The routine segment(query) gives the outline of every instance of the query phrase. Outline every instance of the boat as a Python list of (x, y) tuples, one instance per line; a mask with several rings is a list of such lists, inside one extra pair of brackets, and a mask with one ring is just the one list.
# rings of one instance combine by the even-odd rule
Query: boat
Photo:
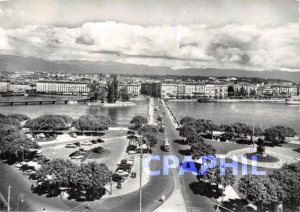
[(213, 98), (207, 97), (208, 96), (205, 96), (198, 98), (198, 102), (214, 102), (217, 101)]
[(287, 99), (286, 99), (285, 103), (289, 105), (300, 105), (300, 96), (293, 96), (291, 97)]

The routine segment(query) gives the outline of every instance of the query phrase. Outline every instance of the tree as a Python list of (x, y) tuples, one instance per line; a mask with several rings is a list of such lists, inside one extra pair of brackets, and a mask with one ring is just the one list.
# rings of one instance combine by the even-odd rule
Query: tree
[(196, 132), (192, 126), (184, 125), (180, 128), (179, 129), (179, 135), (182, 137), (184, 137), (185, 141), (189, 135), (193, 135), (197, 133)]
[(30, 119), (27, 115), (15, 113), (7, 115), (8, 118), (10, 118), (18, 120), (20, 122), (26, 121)]
[(30, 148), (31, 149), (36, 149), (40, 148), (38, 144), (35, 142), (31, 140), (16, 127), (13, 125), (4, 124), (0, 124), (0, 150), (5, 158), (6, 159), (13, 160), (17, 160), (21, 158), (23, 158), (22, 153), (24, 157), (24, 152), (28, 152)]
[(274, 144), (277, 145), (277, 144), (285, 142), (286, 137), (294, 137), (296, 134), (293, 128), (278, 125), (278, 126), (273, 127), (265, 129), (264, 133), (265, 139), (265, 140), (270, 141)]
[(187, 124), (187, 123), (195, 121), (197, 119), (187, 116), (183, 117), (180, 121), (180, 124), (183, 125)]
[(13, 125), (20, 129), (21, 129), (21, 125), (20, 121), (15, 118), (3, 115), (2, 113), (0, 116), (0, 123), (4, 124)]
[(107, 101), (110, 103), (115, 103), (118, 99), (118, 81), (116, 76), (113, 76), (112, 79), (107, 82)]
[(187, 134), (186, 140), (189, 145), (191, 145), (197, 143), (203, 143), (204, 141), (203, 137), (199, 134), (194, 131), (191, 131), (191, 133)]
[(235, 181), (235, 177), (231, 169), (227, 168), (224, 167), (222, 173), (219, 166), (216, 166), (216, 167), (208, 169), (207, 170), (205, 174), (206, 175), (201, 175), (201, 173), (199, 173), (198, 178), (198, 180), (201, 180), (207, 182), (211, 184), (215, 184), (217, 187), (217, 191), (218, 189), (218, 185), (221, 185), (222, 187), (222, 199), (223, 197), (223, 192), (227, 186), (231, 186), (234, 185)]
[(157, 142), (158, 142), (158, 138), (157, 137), (158, 131), (157, 127), (150, 125), (144, 125), (143, 127), (139, 128), (138, 133), (146, 139), (146, 141), (148, 141), (150, 147), (154, 147)]
[(238, 188), (241, 193), (246, 196), (247, 199), (257, 204), (258, 206), (258, 211), (262, 211), (263, 210), (263, 206), (264, 204), (268, 205), (276, 203), (280, 203), (280, 196), (279, 194), (283, 187), (279, 185), (278, 181), (274, 178), (267, 176), (268, 175), (262, 176), (253, 176), (247, 175), (239, 180)]
[(211, 145), (204, 142), (199, 142), (197, 143), (193, 143), (191, 147), (191, 153), (194, 159), (198, 159), (203, 156), (207, 156), (212, 155), (210, 156), (215, 156), (216, 152), (216, 149)]
[(110, 122), (110, 120), (108, 117), (101, 115), (96, 116), (88, 115), (83, 115), (78, 119), (73, 122), (72, 125), (74, 127), (78, 130), (80, 130), (83, 134), (83, 131), (95, 131), (97, 134), (97, 131), (107, 130), (109, 126)]
[(58, 115), (42, 115), (42, 116), (32, 119), (26, 122), (26, 123), (24, 126), (24, 128), (28, 128), (32, 131), (51, 131), (55, 132), (57, 130), (64, 130), (70, 128), (66, 125), (68, 125), (67, 120), (71, 120), (71, 117)]
[(90, 100), (95, 101), (99, 101), (104, 102), (106, 99), (107, 92), (106, 89), (105, 85), (104, 85), (97, 81), (93, 81), (92, 83), (88, 84), (88, 87), (90, 90), (89, 96)]
[(133, 117), (131, 121), (130, 120), (130, 124), (134, 124), (135, 125), (135, 129), (137, 129), (141, 128), (144, 124), (148, 123), (147, 117), (146, 119), (144, 116), (138, 115), (134, 117)]
[(249, 129), (249, 126), (244, 123), (238, 122), (236, 122), (231, 125), (238, 137), (242, 136), (240, 135), (242, 134), (246, 135), (248, 131), (247, 129)]
[(274, 171), (272, 175), (269, 177), (271, 177), (278, 181), (281, 186), (281, 190), (278, 193), (280, 199), (283, 204), (289, 207), (292, 211), (296, 211), (298, 206), (299, 208), (300, 206), (300, 162), (296, 163), (290, 164), (285, 164), (281, 169)]
[(219, 127), (220, 130), (225, 132), (228, 133), (230, 139), (231, 141), (234, 134), (234, 132), (235, 132), (233, 127), (231, 126), (233, 125), (221, 124)]
[(44, 187), (43, 191), (46, 191), (48, 194), (57, 195), (59, 194), (59, 187), (68, 187), (75, 198), (80, 198), (83, 190), (85, 192), (85, 196), (87, 200), (92, 200), (100, 198), (105, 192), (104, 186), (111, 180), (111, 171), (102, 163), (91, 162), (78, 165), (68, 160), (58, 159), (54, 159), (42, 165), (42, 166), (37, 172), (37, 176), (42, 185), (40, 186)]
[(119, 92), (119, 98), (117, 98), (124, 102), (129, 101), (129, 96), (130, 98), (127, 87), (124, 87), (120, 89)]

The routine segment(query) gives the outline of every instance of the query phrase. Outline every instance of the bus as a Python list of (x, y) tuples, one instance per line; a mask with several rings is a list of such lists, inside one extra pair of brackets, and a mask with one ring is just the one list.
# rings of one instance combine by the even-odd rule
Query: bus
[(169, 139), (164, 139), (164, 142), (163, 147), (164, 151), (169, 152), (170, 148), (170, 144), (168, 140)]

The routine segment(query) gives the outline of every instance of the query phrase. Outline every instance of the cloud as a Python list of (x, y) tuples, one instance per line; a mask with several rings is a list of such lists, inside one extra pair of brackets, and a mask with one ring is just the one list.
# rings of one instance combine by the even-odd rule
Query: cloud
[(234, 68), (255, 70), (274, 69), (296, 71), (299, 63), (298, 28), (296, 23), (273, 27), (269, 26), (245, 25), (233, 24), (217, 27), (211, 27), (203, 25), (150, 26), (146, 27), (113, 22), (88, 22), (77, 28), (56, 27), (41, 25), (29, 25), (13, 29), (0, 29), (0, 51), (12, 54), (37, 57), (41, 57), (48, 60), (79, 60), (102, 61), (112, 61), (126, 63), (141, 64), (153, 66), (167, 66), (175, 69), (180, 68)]
[(93, 41), (95, 40), (93, 39), (88, 35), (81, 35), (76, 39), (76, 43), (86, 45), (92, 45), (96, 42)]

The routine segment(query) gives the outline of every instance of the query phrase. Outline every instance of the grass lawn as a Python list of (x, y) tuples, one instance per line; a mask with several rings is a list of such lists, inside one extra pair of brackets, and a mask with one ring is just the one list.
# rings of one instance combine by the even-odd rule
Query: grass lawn
[(249, 145), (242, 144), (230, 143), (223, 142), (210, 140), (205, 140), (205, 143), (210, 144), (216, 149), (216, 153), (219, 154), (225, 154), (231, 151), (244, 148), (249, 147)]
[(253, 157), (251, 156), (256, 156), (257, 158), (257, 162), (264, 162), (268, 163), (269, 161), (269, 163), (278, 162), (279, 160), (279, 159), (270, 155), (265, 156), (267, 157), (262, 157), (262, 156), (255, 153), (248, 153), (244, 155), (247, 156), (249, 158)]

